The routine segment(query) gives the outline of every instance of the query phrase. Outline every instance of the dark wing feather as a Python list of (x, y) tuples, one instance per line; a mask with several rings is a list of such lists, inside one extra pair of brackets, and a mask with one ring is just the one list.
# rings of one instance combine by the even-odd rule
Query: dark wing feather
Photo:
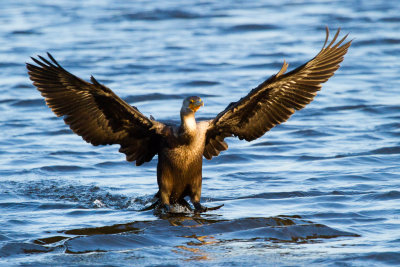
[(155, 128), (164, 126), (162, 124), (146, 117), (134, 107), (131, 106), (121, 99), (108, 88), (101, 84), (91, 76), (91, 83), (85, 81), (73, 75), (60, 66), (54, 58), (48, 53), (49, 60), (39, 56), (39, 59), (32, 58), (37, 65), (27, 63), (27, 67), (30, 78), (41, 93), (47, 104), (57, 116), (64, 116), (65, 123), (69, 125), (72, 130), (86, 141), (94, 145), (121, 144), (120, 152), (125, 153), (128, 161), (136, 161), (136, 165), (140, 165), (151, 160), (158, 150), (160, 136), (156, 133)]
[(227, 146), (223, 139), (230, 136), (236, 136), (240, 139), (251, 141), (260, 137), (276, 125), (286, 121), (295, 111), (303, 108), (312, 101), (316, 94), (321, 88), (321, 84), (327, 81), (339, 67), (352, 41), (342, 44), (348, 35), (335, 44), (340, 31), (339, 28), (332, 41), (327, 45), (329, 35), (329, 31), (327, 27), (326, 32), (326, 39), (323, 48), (312, 60), (288, 73), (284, 74), (287, 69), (288, 65), (285, 61), (279, 72), (262, 83), (237, 102), (232, 103), (211, 122), (206, 137), (206, 146), (204, 152), (205, 158), (210, 159), (214, 156), (216, 156), (223, 150), (227, 149)]

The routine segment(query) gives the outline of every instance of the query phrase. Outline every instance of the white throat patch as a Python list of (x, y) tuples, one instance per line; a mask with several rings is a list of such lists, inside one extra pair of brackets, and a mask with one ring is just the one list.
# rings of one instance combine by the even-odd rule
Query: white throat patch
[(197, 127), (194, 115), (192, 116), (185, 116), (184, 119), (184, 123), (185, 127), (188, 131), (192, 132), (196, 131)]

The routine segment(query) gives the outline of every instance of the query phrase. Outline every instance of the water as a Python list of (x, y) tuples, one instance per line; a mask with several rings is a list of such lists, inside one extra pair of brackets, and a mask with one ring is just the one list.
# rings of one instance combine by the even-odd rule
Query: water
[[(3, 1), (0, 16), (0, 169), (0, 265), (72, 266), (76, 265), (139, 266), (167, 265), (326, 266), (373, 266), (396, 265), (400, 263), (400, 140), (400, 62), (400, 7), (397, 1), (236, 1), (160, 1), (156, 3), (145, 1), (34, 1)], [(44, 101), (28, 80), (24, 63), (31, 57), (49, 51), (70, 71), (85, 79), (92, 75), (147, 115), (166, 120), (177, 120), (183, 95), (200, 95), (206, 104), (198, 113), (199, 118), (211, 118), (265, 79), (279, 70), (284, 59), (290, 63), (289, 70), (312, 58), (322, 46), (327, 24), (333, 33), (339, 26), (355, 40), (340, 69), (309, 106), (253, 143), (228, 139), (230, 149), (211, 161), (204, 161), (203, 204), (210, 206), (225, 204), (222, 209), (201, 215), (171, 216), (135, 211), (149, 204), (156, 190), (155, 160), (141, 167), (125, 162), (125, 156), (117, 152), (118, 146), (93, 147), (74, 134), (45, 106)]]

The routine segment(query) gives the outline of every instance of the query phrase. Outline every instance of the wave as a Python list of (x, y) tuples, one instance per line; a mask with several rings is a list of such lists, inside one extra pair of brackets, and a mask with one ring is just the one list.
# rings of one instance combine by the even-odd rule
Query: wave
[(282, 216), (262, 218), (246, 218), (227, 220), (215, 219), (200, 215), (191, 216), (177, 215), (169, 215), (161, 220), (143, 221), (135, 221), (129, 223), (98, 227), (74, 229), (61, 231), (58, 235), (39, 238), (30, 243), (22, 242), (23, 243), (13, 242), (0, 249), (0, 255), (7, 256), (23, 253), (42, 253), (51, 251), (56, 248), (62, 246), (66, 253), (79, 254), (83, 253), (117, 251), (124, 251), (147, 247), (156, 247), (165, 245), (172, 246), (179, 246), (185, 244), (195, 247), (199, 245), (208, 245), (200, 242), (207, 237), (213, 239), (212, 244), (256, 238), (268, 242), (276, 243), (283, 242), (304, 243), (319, 239), (327, 239), (341, 237), (357, 237), (358, 235), (350, 232), (339, 230), (303, 219), (299, 216)]

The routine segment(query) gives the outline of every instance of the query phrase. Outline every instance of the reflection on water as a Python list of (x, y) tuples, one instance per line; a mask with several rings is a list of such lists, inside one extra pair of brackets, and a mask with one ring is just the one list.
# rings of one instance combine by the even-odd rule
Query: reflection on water
[[(215, 1), (164, 1), (160, 2), (126, 1), (38, 1), (16, 0), (1, 2), (0, 23), (0, 143), (0, 265), (65, 266), (98, 265), (131, 266), (177, 265), (270, 266), (371, 266), (398, 265), (400, 237), (399, 207), (400, 191), (400, 138), (399, 74), (399, 1)], [(177, 121), (182, 98), (198, 94), (206, 103), (198, 115), (200, 119), (213, 118), (232, 101), (236, 101), (268, 76), (277, 72), (286, 59), (290, 70), (313, 57), (323, 44), (326, 24), (334, 32), (339, 26), (354, 42), (339, 71), (325, 84), (313, 103), (286, 122), (251, 144), (231, 138), (228, 150), (211, 161), (204, 161), (202, 202), (209, 207), (225, 204), (221, 209), (198, 215), (192, 213), (171, 215), (139, 210), (150, 205), (157, 190), (156, 160), (136, 168), (113, 146), (93, 147), (71, 132), (61, 119), (54, 116), (29, 81), (24, 64), (32, 56), (50, 51), (65, 68), (85, 79), (92, 75), (146, 115), (173, 122)]]
[[(212, 251), (212, 247), (220, 244), (227, 244), (233, 241), (238, 242), (249, 242), (246, 240), (261, 240), (276, 243), (293, 243), (304, 244), (317, 240), (341, 237), (357, 237), (357, 234), (336, 230), (324, 225), (301, 219), (300, 216), (283, 216), (264, 218), (260, 217), (231, 220), (220, 219), (218, 215), (195, 215), (163, 214), (159, 220), (149, 221), (138, 221), (122, 224), (90, 228), (71, 229), (58, 232), (56, 236), (37, 239), (33, 241), (36, 252), (48, 252), (58, 248), (63, 248), (65, 253), (78, 254), (96, 252), (121, 251), (135, 249), (142, 249), (146, 247), (162, 246), (164, 251), (169, 251), (179, 254), (186, 260), (208, 260)], [(14, 244), (23, 247), (28, 244)], [(26, 253), (27, 248), (20, 248)], [(37, 245), (42, 245), (39, 250)], [(28, 249), (32, 251), (34, 247)]]
[(173, 250), (171, 251), (182, 255), (186, 258), (185, 261), (197, 261), (210, 260), (208, 253), (207, 255), (207, 250), (202, 248), (201, 246), (206, 245), (212, 245), (217, 243), (220, 242), (214, 238), (216, 237), (210, 236), (199, 236), (193, 235), (191, 236), (184, 236), (191, 240), (194, 239), (198, 241), (199, 242), (190, 241), (186, 243), (186, 245), (187, 246), (183, 245), (176, 246), (177, 250)]

